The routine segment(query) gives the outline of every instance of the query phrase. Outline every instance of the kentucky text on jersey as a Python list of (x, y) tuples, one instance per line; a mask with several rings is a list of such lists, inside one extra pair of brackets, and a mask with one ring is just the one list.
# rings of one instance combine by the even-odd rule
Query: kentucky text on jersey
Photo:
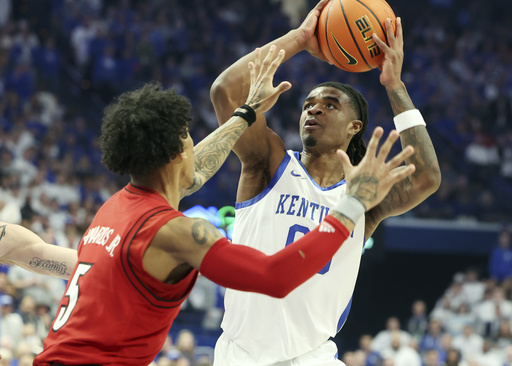
[[(103, 246), (107, 243), (110, 237), (114, 232), (114, 229), (107, 227), (99, 226), (89, 229), (88, 233), (83, 238), (83, 245), (91, 244), (95, 244)], [(114, 255), (114, 250), (121, 241), (121, 237), (117, 234), (116, 236), (109, 245), (105, 248), (112, 258)]]
[(324, 217), (328, 214), (329, 208), (323, 205), (309, 201), (303, 197), (298, 196), (300, 195), (281, 194), (279, 200), (275, 214), (293, 215), (305, 217), (310, 219), (315, 222), (320, 223)]

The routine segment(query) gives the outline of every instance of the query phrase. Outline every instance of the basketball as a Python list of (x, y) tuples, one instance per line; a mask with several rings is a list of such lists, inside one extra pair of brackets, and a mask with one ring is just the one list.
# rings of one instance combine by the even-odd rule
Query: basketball
[(382, 41), (388, 42), (386, 33), (385, 22), (387, 18), (391, 18), (394, 31), (396, 18), (392, 9), (386, 1), (382, 0), (330, 0), (322, 10), (317, 25), (317, 37), (321, 51), (332, 64), (343, 70), (351, 72), (367, 72), (377, 67), (384, 61), (384, 54), (371, 37), (375, 32)]

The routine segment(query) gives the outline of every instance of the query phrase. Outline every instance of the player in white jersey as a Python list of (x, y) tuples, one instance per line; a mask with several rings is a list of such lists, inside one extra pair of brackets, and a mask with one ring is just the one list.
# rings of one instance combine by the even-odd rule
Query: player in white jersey
[[(336, 357), (337, 347), (329, 338), (335, 336), (347, 317), (356, 280), (364, 241), (369, 238), (383, 219), (404, 213), (416, 206), (437, 190), (440, 183), (440, 172), (436, 155), (420, 112), (416, 110), (401, 79), (401, 71), (403, 60), (403, 39), (401, 22), (398, 17), (394, 33), (390, 20), (385, 21), (389, 46), (374, 35), (375, 41), (385, 54), (385, 60), (381, 66), (380, 82), (385, 88), (391, 102), (396, 128), (400, 134), (402, 146), (413, 145), (415, 153), (406, 163), (414, 163), (417, 169), (412, 176), (396, 184), (383, 201), (358, 221), (351, 238), (339, 250), (327, 266), (283, 299), (274, 299), (261, 295), (238, 291), (227, 291), (225, 299), (225, 313), (222, 325), (223, 332), (215, 347), (214, 366), (328, 366), (343, 365)], [(268, 254), (274, 253), (316, 226), (332, 207), (338, 197), (344, 194), (344, 172), (336, 153), (337, 148), (346, 151), (355, 166), (367, 152), (362, 138), (368, 124), (368, 104), (361, 94), (346, 84), (328, 82), (313, 88), (304, 101), (298, 128), (304, 147), (300, 153), (287, 151), (281, 138), (267, 126), (265, 115), (260, 115), (250, 131), (246, 131), (233, 148), (243, 165), (238, 188), (233, 241), (244, 244), (261, 243), (258, 249)], [(228, 120), (233, 110), (246, 96), (249, 89), (249, 74), (246, 69), (247, 60), (254, 55), (249, 54), (234, 63), (219, 76), (212, 86), (211, 97), (220, 123)], [(285, 49), (287, 59), (304, 49), (323, 60), (314, 32), (320, 10), (327, 2), (322, 0), (309, 14), (301, 26), (261, 48), (263, 53), (272, 45)]]

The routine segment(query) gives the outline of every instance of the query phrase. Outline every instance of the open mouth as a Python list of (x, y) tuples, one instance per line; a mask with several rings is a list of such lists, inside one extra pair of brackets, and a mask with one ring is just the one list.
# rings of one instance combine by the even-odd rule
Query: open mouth
[(309, 119), (308, 121), (307, 119), (304, 125), (304, 129), (317, 129), (321, 127), (321, 125), (314, 119)]

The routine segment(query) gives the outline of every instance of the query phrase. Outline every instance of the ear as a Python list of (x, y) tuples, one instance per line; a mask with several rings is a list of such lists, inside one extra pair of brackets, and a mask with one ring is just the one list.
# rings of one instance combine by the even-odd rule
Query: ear
[(363, 126), (363, 122), (359, 120), (352, 120), (348, 125), (348, 132), (351, 136), (355, 136), (361, 130)]

